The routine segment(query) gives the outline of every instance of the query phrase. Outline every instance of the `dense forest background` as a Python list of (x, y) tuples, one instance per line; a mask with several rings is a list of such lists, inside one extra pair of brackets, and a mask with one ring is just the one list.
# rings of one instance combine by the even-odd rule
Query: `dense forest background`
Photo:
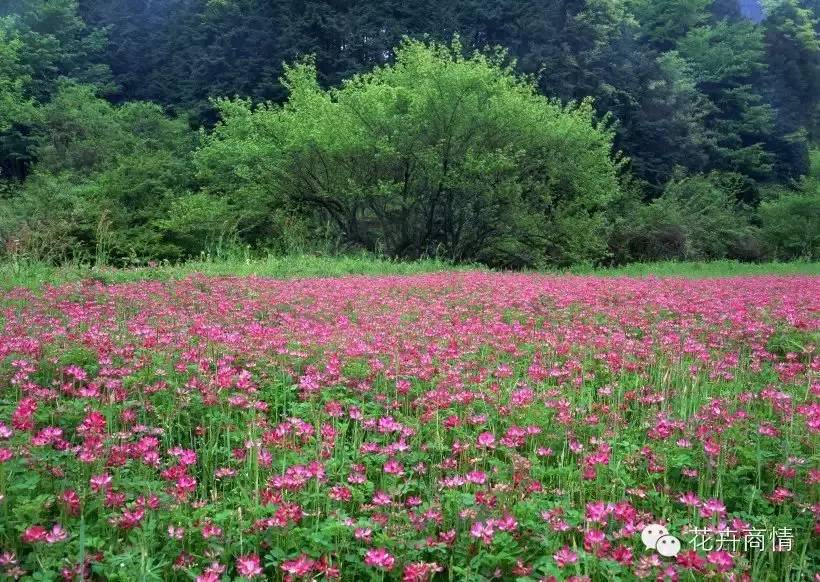
[(359, 248), (409, 258), (434, 255), (510, 267), (666, 259), (818, 259), (820, 245), (820, 0), (807, 0), (495, 0), (405, 1), (193, 0), (5, 0), (0, 13), (0, 254), (57, 262), (75, 260), (120, 264), (187, 257), (235, 246), (278, 252)]

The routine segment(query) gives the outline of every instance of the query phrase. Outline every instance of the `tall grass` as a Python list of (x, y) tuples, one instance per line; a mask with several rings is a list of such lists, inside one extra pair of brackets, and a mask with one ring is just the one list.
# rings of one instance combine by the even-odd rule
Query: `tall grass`
[(646, 263), (637, 263), (615, 267), (596, 267), (584, 265), (571, 268), (567, 271), (576, 274), (591, 274), (603, 276), (619, 276), (642, 277), (648, 276), (667, 277), (681, 277), (702, 278), (759, 275), (786, 275), (797, 274), (820, 275), (820, 262), (785, 262), (745, 263), (729, 260), (719, 260), (706, 262), (680, 262), (670, 261)]
[(375, 257), (367, 254), (346, 255), (333, 257), (301, 254), (282, 256), (268, 256), (257, 259), (246, 258), (206, 259), (176, 264), (161, 264), (154, 266), (127, 268), (98, 267), (79, 263), (55, 266), (40, 262), (24, 261), (12, 263), (0, 263), (0, 288), (7, 289), (18, 287), (38, 288), (46, 284), (54, 285), (84, 279), (94, 279), (109, 283), (121, 283), (148, 280), (174, 280), (196, 273), (212, 276), (254, 276), (278, 278), (311, 277), (334, 277), (348, 275), (406, 275), (453, 270), (480, 269), (476, 266), (455, 266), (442, 260), (428, 259), (409, 262)]
[[(367, 254), (324, 256), (305, 254), (295, 254), (285, 256), (208, 258), (176, 264), (125, 268), (101, 267), (78, 263), (57, 266), (35, 261), (0, 262), (0, 289), (7, 290), (16, 287), (40, 288), (44, 285), (54, 285), (85, 279), (94, 279), (109, 283), (121, 283), (148, 280), (174, 280), (196, 273), (214, 276), (256, 276), (278, 278), (311, 277), (332, 277), (348, 275), (407, 275), (445, 271), (486, 270), (482, 265), (455, 265), (439, 259), (404, 261), (382, 258)], [(711, 262), (673, 262), (639, 263), (611, 268), (582, 265), (563, 270), (547, 271), (554, 274), (645, 277), (719, 277), (776, 274), (781, 275), (797, 274), (820, 275), (820, 263), (801, 262), (753, 264), (724, 260)]]

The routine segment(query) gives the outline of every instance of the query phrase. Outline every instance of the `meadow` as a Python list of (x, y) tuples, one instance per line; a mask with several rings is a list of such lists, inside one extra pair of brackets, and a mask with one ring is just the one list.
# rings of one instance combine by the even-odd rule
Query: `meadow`
[[(302, 257), (122, 270), (4, 265), (0, 314), (0, 578), (32, 580), (475, 580), (810, 580), (820, 574), (820, 385), (818, 264), (666, 264), (587, 273), (509, 273), (453, 268), (444, 263)], [(676, 557), (645, 547), (640, 535), (649, 524), (661, 524), (682, 543)]]

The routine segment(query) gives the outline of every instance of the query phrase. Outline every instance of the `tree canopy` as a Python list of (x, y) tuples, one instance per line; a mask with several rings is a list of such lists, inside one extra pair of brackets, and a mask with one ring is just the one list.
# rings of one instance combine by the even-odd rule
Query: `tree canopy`
[[(639, 242), (683, 232), (687, 243), (663, 249), (664, 255), (747, 258), (814, 256), (815, 245), (778, 244), (773, 238), (792, 214), (817, 212), (811, 161), (820, 133), (820, 5), (817, 0), (490, 0), (334, 2), (320, 0), (9, 0), (0, 7), (0, 232), (5, 248), (58, 260), (73, 256), (121, 261), (187, 257), (217, 245), (241, 244), (268, 250), (363, 247), (397, 256), (442, 255), (509, 266), (638, 260), (654, 256), (657, 245)], [(727, 244), (713, 246), (688, 209), (714, 198), (726, 219)], [(62, 245), (37, 244), (51, 228)]]
[(200, 177), (206, 190), (232, 198), (233, 205), (260, 213), (247, 218), (247, 229), (259, 230), (276, 208), (294, 204), (318, 211), (323, 219), (330, 220), (345, 239), (369, 249), (405, 257), (439, 254), (455, 260), (476, 259), (499, 264), (569, 263), (602, 258), (603, 209), (619, 193), (618, 166), (612, 156), (612, 131), (597, 118), (589, 101), (563, 106), (538, 94), (533, 84), (503, 64), (504, 54), (463, 56), (461, 44), (445, 45), (406, 41), (396, 49), (395, 62), (349, 79), (339, 88), (322, 90), (312, 60), (287, 68), (283, 81), (290, 92), (286, 104), (253, 107), (245, 100), (220, 101), (222, 120), (198, 154)]

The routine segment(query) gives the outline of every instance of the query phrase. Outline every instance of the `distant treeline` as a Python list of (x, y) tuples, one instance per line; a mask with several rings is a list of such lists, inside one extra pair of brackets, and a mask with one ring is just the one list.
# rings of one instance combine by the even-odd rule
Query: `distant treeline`
[(239, 246), (274, 252), (363, 249), (406, 258), (432, 256), (512, 267), (668, 259), (817, 259), (820, 254), (820, 155), (815, 145), (820, 139), (820, 0), (772, 0), (759, 13), (733, 0), (495, 0), (332, 2), (285, 0), (8, 0), (0, 8), (0, 253), (8, 257), (124, 263), (187, 258), (220, 247)]

